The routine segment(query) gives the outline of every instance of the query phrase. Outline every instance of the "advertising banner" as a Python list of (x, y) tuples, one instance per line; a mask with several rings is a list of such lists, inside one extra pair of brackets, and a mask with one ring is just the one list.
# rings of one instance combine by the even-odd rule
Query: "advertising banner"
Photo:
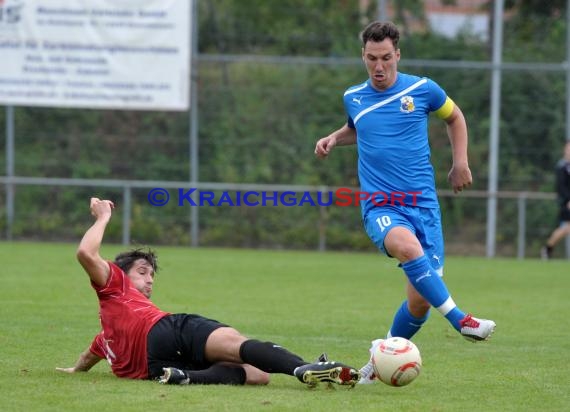
[(0, 0), (0, 105), (140, 110), (187, 110), (189, 105), (191, 25), (190, 0), (49, 0)]

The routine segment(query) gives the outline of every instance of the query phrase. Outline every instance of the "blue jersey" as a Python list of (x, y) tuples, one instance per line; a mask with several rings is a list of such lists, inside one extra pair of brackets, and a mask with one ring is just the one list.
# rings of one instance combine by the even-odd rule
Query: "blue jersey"
[(371, 198), (361, 202), (363, 218), (374, 207), (385, 205), (402, 205), (435, 208), (439, 207), (435, 185), (434, 171), (430, 161), (430, 149), (428, 139), (428, 114), (444, 106), (447, 97), (442, 88), (432, 80), (398, 72), (396, 81), (391, 87), (383, 91), (378, 91), (371, 86), (369, 81), (349, 88), (344, 95), (344, 103), (349, 127), (356, 129), (358, 156), (358, 174), (362, 191), (370, 194)]

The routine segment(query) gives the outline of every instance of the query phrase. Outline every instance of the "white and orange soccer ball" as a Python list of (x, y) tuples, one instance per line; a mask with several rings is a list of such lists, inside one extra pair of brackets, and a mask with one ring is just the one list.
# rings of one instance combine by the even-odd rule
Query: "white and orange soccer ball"
[(415, 344), (409, 340), (399, 337), (394, 337), (382, 340), (372, 349), (372, 361), (375, 374), (378, 379), (387, 385), (399, 387), (407, 385), (417, 378), (420, 373), (422, 366), (421, 356), (419, 350)]

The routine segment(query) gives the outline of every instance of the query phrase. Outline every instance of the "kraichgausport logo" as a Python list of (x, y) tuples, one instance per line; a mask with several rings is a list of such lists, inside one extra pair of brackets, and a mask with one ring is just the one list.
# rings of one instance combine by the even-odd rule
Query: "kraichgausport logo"
[(316, 192), (305, 191), (301, 192), (287, 191), (254, 191), (256, 190), (230, 192), (226, 191), (216, 191), (180, 188), (168, 190), (161, 188), (154, 188), (149, 190), (147, 197), (149, 203), (153, 206), (166, 206), (171, 200), (179, 206), (203, 207), (208, 206), (248, 206), (252, 207), (267, 206), (329, 206), (333, 205), (342, 207), (357, 206), (369, 201), (376, 206), (418, 206), (418, 196), (423, 193), (420, 191), (396, 191), (387, 193), (380, 191), (372, 193), (345, 188), (339, 188), (334, 191)]

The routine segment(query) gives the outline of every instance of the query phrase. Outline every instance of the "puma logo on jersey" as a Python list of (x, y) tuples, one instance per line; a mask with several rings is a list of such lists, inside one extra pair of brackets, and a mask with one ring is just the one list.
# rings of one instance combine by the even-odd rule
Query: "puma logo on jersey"
[(360, 106), (362, 98), (363, 97), (357, 98), (353, 97), (352, 100), (354, 102), (358, 103)]

